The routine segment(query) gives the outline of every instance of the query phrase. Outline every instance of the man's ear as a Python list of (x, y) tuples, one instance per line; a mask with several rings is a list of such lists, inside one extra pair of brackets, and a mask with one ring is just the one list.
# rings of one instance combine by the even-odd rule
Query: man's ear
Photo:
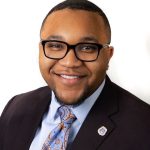
[(111, 58), (112, 57), (114, 52), (114, 48), (111, 46), (109, 46), (107, 52), (107, 57), (108, 61), (107, 66), (107, 71), (109, 68), (109, 62)]
[(113, 55), (114, 53), (114, 47), (113, 46), (109, 46), (109, 56), (110, 60)]

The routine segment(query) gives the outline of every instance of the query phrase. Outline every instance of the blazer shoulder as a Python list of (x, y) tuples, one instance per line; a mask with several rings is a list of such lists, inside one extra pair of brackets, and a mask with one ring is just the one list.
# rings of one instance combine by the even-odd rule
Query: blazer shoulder
[(112, 82), (112, 89), (114, 89), (115, 94), (116, 92), (116, 97), (118, 101), (118, 103), (120, 110), (127, 111), (133, 114), (139, 114), (139, 116), (146, 116), (150, 115), (150, 104), (147, 103), (136, 96), (125, 89), (124, 89), (116, 84)]
[[(2, 143), (8, 139), (4, 138), (6, 137), (11, 133), (10, 137), (13, 138), (14, 134), (15, 136), (17, 132), (22, 132), (27, 129), (29, 122), (33, 125), (32, 126), (38, 126), (39, 123), (43, 115), (47, 110), (49, 106), (51, 99), (51, 90), (47, 87), (43, 87), (35, 90), (17, 95), (12, 98), (7, 104), (4, 109), (0, 118), (0, 147)], [(20, 129), (22, 128), (24, 128), (24, 130)], [(31, 129), (33, 129), (32, 128), (30, 125)], [(1, 146), (0, 148), (1, 150)]]
[(51, 91), (48, 86), (44, 86), (46, 87), (42, 87), (31, 91), (25, 93), (19, 94), (11, 98), (5, 107), (2, 113), (1, 117), (3, 117), (4, 114), (5, 116), (7, 112), (11, 112), (9, 111), (10, 109), (12, 114), (14, 110), (15, 112), (18, 110), (15, 110), (20, 108), (21, 110), (24, 107), (26, 107), (26, 105), (32, 106), (35, 101), (37, 101), (37, 102), (43, 99), (44, 99), (45, 96), (51, 96)]
[(24, 97), (33, 96), (42, 95), (48, 92), (50, 92), (50, 88), (47, 86), (43, 86), (45, 87), (41, 87), (31, 91), (25, 92), (27, 93), (22, 93), (15, 96), (16, 97), (21, 97), (19, 98)]

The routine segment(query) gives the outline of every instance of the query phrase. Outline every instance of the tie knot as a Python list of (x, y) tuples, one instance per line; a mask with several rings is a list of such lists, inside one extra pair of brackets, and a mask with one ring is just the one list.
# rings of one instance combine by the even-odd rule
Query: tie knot
[(76, 119), (75, 115), (74, 115), (69, 107), (64, 105), (65, 106), (62, 106), (58, 108), (58, 112), (60, 116), (61, 120), (61, 122), (69, 124), (72, 124), (75, 119)]

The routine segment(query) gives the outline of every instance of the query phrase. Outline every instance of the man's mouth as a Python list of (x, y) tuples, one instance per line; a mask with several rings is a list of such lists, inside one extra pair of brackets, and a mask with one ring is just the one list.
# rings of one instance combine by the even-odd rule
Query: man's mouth
[(61, 84), (68, 87), (77, 86), (84, 82), (85, 82), (85, 80), (87, 76), (82, 74), (76, 73), (71, 72), (73, 73), (67, 73), (69, 72), (65, 73), (67, 72), (58, 73), (54, 72), (52, 73), (54, 74), (56, 78), (55, 79), (57, 83), (58, 81), (58, 84)]
[(65, 75), (64, 74), (60, 75), (60, 76), (65, 79), (71, 79), (69, 80), (73, 79), (77, 79), (81, 77), (80, 76), (74, 75)]

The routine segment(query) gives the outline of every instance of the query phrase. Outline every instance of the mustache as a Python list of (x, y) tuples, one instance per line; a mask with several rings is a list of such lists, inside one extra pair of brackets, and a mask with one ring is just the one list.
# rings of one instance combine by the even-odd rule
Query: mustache
[(51, 69), (51, 73), (57, 74), (60, 75), (64, 74), (65, 75), (72, 75), (83, 76), (87, 76), (87, 72), (86, 74), (85, 71), (80, 69), (75, 69), (69, 68), (71, 69), (65, 68), (64, 69), (60, 69), (56, 70), (55, 69)]

